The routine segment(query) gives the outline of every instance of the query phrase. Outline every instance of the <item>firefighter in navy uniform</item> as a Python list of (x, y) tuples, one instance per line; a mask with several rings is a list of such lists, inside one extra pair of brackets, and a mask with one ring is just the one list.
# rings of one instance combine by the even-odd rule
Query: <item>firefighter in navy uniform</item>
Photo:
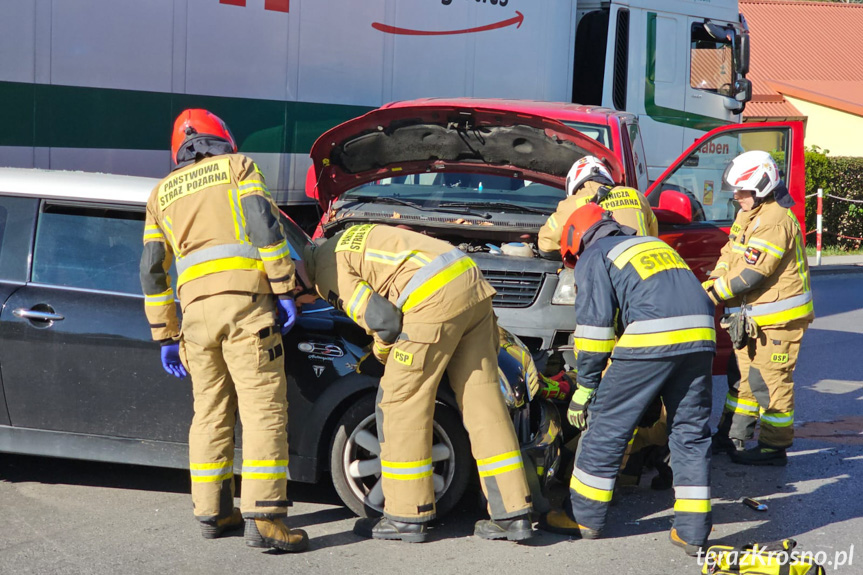
[[(710, 454), (711, 368), (715, 350), (714, 307), (684, 261), (671, 247), (655, 237), (633, 237), (631, 229), (619, 225), (600, 206), (590, 203), (576, 211), (565, 226), (561, 252), (565, 265), (575, 267), (576, 303), (577, 386), (567, 414), (571, 424), (585, 431), (578, 448), (570, 486), (570, 508), (550, 512), (541, 518), (540, 526), (546, 530), (589, 538), (599, 537), (605, 527), (607, 511), (623, 456), (634, 429), (658, 394), (666, 405), (675, 494), (675, 521), (669, 539), (692, 556), (705, 544), (712, 525), (710, 495)], [(611, 357), (613, 361), (603, 377), (602, 372)]]
[(568, 197), (559, 203), (556, 210), (539, 230), (537, 246), (541, 256), (547, 259), (559, 260), (562, 226), (576, 210), (590, 202), (598, 203), (611, 213), (614, 219), (622, 225), (630, 227), (639, 235), (657, 236), (658, 232), (658, 222), (646, 198), (637, 190), (622, 186), (615, 186), (610, 172), (601, 160), (593, 156), (585, 156), (574, 163), (566, 177), (566, 192)]
[(476, 522), (475, 535), (488, 539), (522, 540), (533, 536), (529, 515), (532, 505), (518, 441), (499, 387), (498, 363), (499, 337), (492, 306), (493, 288), (485, 281), (473, 260), (450, 244), (407, 230), (381, 225), (370, 224), (352, 227), (305, 253), (306, 270), (319, 295), (344, 312), (374, 338), (373, 356), (385, 365), (377, 400), (377, 423), (381, 449), (382, 487), (385, 498), (384, 517), (359, 519), (354, 533), (373, 538), (421, 542), (427, 538), (426, 523), (436, 517), (432, 454), (432, 427), (437, 388), (445, 371), (467, 428), (491, 519)]
[[(786, 465), (786, 448), (792, 444), (794, 412), (793, 374), (803, 334), (814, 317), (808, 264), (799, 223), (790, 208), (794, 202), (781, 180), (777, 166), (769, 154), (763, 151), (750, 151), (737, 156), (728, 166), (723, 177), (724, 184), (734, 190), (734, 197), (741, 207), (719, 260), (704, 288), (716, 304), (725, 303), (732, 340), (736, 340), (736, 357), (740, 373), (739, 383), (729, 389), (714, 446), (719, 450), (730, 451), (733, 462), (754, 465)], [(753, 437), (756, 423), (760, 419), (758, 446), (743, 451), (744, 442)]]
[[(206, 110), (192, 109), (181, 112), (174, 125), (171, 156), (177, 167), (153, 189), (147, 205), (143, 251), (140, 268), (145, 307), (153, 338), (160, 342), (163, 368), (178, 377), (192, 376), (194, 415), (188, 438), (194, 512), (205, 538), (215, 538), (245, 522), (246, 545), (294, 552), (306, 550), (309, 541), (305, 531), (288, 528), (283, 521), (289, 505), (286, 495), (288, 453), (286, 381), (281, 336), (292, 328), (297, 312), (291, 293), (295, 285), (295, 268), (283, 230), (278, 221), (278, 211), (253, 160), (237, 153), (236, 143), (224, 122)], [(243, 424), (243, 486), (240, 509), (234, 509), (234, 433), (237, 409)], [(176, 292), (183, 312), (182, 330), (179, 324), (169, 269), (173, 260), (177, 266)]]

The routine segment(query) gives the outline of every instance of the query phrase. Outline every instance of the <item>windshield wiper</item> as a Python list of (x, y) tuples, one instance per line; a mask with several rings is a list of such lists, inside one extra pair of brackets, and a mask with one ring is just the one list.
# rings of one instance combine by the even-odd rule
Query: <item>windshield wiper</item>
[(517, 204), (504, 202), (448, 202), (440, 204), (440, 207), (461, 207), (492, 208), (503, 208), (524, 213), (533, 213), (545, 215), (550, 215), (552, 211), (541, 208), (534, 208)]
[[(469, 204), (461, 205), (454, 205), (451, 209), (443, 204), (431, 207), (407, 200), (390, 196), (378, 196), (356, 195), (343, 198), (344, 201), (350, 200), (367, 201), (372, 203), (393, 204), (406, 206), (420, 211), (452, 213), (462, 215), (467, 215), (484, 219), (492, 219), (491, 213), (483, 212), (479, 212), (469, 209)], [(462, 207), (466, 209), (456, 209)]]

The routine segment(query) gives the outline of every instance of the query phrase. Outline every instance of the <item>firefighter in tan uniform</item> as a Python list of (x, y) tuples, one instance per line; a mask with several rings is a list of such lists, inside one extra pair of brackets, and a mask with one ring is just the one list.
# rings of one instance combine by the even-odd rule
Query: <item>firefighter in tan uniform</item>
[(533, 535), (528, 515), (532, 507), (520, 448), (499, 387), (497, 330), (492, 307), (493, 290), (471, 259), (450, 244), (411, 231), (380, 225), (369, 224), (351, 227), (305, 254), (306, 270), (318, 293), (372, 335), (374, 356), (385, 365), (378, 396), (378, 430), (381, 447), (382, 486), (385, 499), (383, 519), (359, 519), (354, 532), (367, 537), (418, 542), (426, 540), (426, 523), (435, 517), (432, 449), (432, 426), (437, 388), (445, 371), (457, 399), (472, 446), (491, 517), (476, 524), (475, 535), (489, 539), (523, 540)]
[(566, 191), (568, 197), (559, 203), (556, 210), (540, 229), (538, 236), (538, 249), (541, 256), (547, 259), (559, 259), (562, 227), (575, 210), (591, 201), (599, 204), (606, 210), (611, 212), (615, 221), (636, 231), (637, 235), (658, 236), (658, 222), (646, 198), (636, 189), (620, 186), (613, 187), (614, 181), (608, 169), (602, 161), (593, 156), (585, 156), (574, 163), (566, 177)]
[[(286, 239), (262, 176), (252, 160), (239, 154), (230, 131), (218, 117), (204, 110), (194, 109), (182, 112), (174, 124), (171, 155), (177, 167), (152, 192), (147, 205), (141, 273), (146, 313), (154, 339), (162, 344), (162, 363), (168, 373), (181, 377), (191, 373), (195, 412), (188, 437), (194, 510), (205, 538), (218, 538), (224, 531), (244, 525), (247, 546), (302, 552), (309, 544), (305, 531), (287, 528), (283, 522), (289, 503), (286, 496), (288, 454), (286, 382), (281, 335), (291, 329), (297, 314), (291, 295), (295, 281), (295, 268)], [(243, 422), (243, 486), (240, 510), (234, 508), (234, 433), (237, 409)], [(182, 309), (182, 331), (179, 325), (169, 269), (173, 260), (177, 268), (176, 293)]]
[(723, 421), (732, 441), (731, 448), (742, 446), (744, 441), (753, 437), (756, 421), (760, 419), (760, 433), (757, 446), (748, 450), (731, 449), (732, 461), (753, 465), (783, 465), (787, 464), (786, 449), (792, 444), (794, 412), (793, 374), (803, 334), (814, 317), (809, 271), (799, 223), (790, 208), (794, 203), (779, 176), (778, 168), (768, 152), (750, 151), (737, 156), (729, 165), (723, 177), (725, 184), (731, 187), (741, 208), (732, 229), (732, 235), (709, 279), (703, 285), (714, 302), (733, 302), (727, 311), (741, 376), (738, 390), (729, 389), (723, 413)]

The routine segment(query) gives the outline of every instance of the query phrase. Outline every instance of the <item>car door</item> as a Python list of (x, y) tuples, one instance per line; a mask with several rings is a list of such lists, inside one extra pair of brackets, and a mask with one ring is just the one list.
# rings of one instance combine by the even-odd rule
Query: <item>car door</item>
[[(0, 310), (9, 297), (26, 282), (28, 271), (28, 264), (39, 201), (37, 199), (0, 195)], [(0, 370), (0, 425), (8, 425), (9, 421), (2, 378), (2, 370)], [(0, 364), (4, 355), (2, 346), (0, 346)]]
[(145, 314), (138, 275), (144, 214), (143, 208), (66, 202), (43, 201), (39, 210), (29, 280), (10, 295), (0, 315), (0, 365), (11, 424), (16, 427), (107, 436), (185, 442), (192, 409), (190, 382), (169, 377), (161, 368), (158, 345), (152, 342)]
[[(693, 206), (692, 222), (676, 224), (660, 223), (660, 236), (679, 252), (700, 280), (705, 280), (716, 263), (722, 248), (728, 240), (727, 235), (739, 208), (733, 200), (733, 191), (723, 186), (722, 177), (727, 164), (740, 153), (753, 150), (764, 150), (771, 153), (796, 204), (792, 209), (803, 226), (804, 220), (805, 172), (802, 122), (771, 122), (728, 125), (711, 131), (695, 142), (649, 188), (647, 196), (652, 206), (663, 208), (662, 194), (667, 191), (680, 192), (688, 196)], [(730, 352), (730, 343), (725, 330), (717, 330), (719, 351), (715, 364), (721, 371)]]

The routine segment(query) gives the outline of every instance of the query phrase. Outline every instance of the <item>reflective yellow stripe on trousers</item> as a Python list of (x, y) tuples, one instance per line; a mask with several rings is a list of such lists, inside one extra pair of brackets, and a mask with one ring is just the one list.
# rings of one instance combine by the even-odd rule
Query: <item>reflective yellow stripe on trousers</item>
[(433, 472), (432, 461), (431, 457), (423, 460), (403, 462), (397, 462), (381, 460), (381, 466), (382, 476), (389, 479), (398, 480), (416, 480), (432, 476)]
[(242, 476), (244, 480), (250, 479), (255, 480), (275, 480), (287, 478), (287, 470), (288, 460), (243, 460), (243, 467)]
[(674, 509), (677, 512), (702, 513), (711, 512), (710, 490), (709, 486), (675, 486), (675, 497), (676, 499)]
[(605, 503), (611, 501), (615, 482), (615, 478), (606, 478), (593, 475), (574, 467), (573, 474), (571, 479), (570, 488), (586, 498), (591, 500)]
[(488, 477), (502, 474), (517, 469), (523, 469), (524, 466), (520, 451), (511, 451), (493, 457), (477, 460), (477, 465), (480, 477)]
[(191, 481), (200, 483), (207, 482), (218, 482), (233, 477), (233, 461), (224, 461), (226, 462), (208, 463), (190, 463), (190, 469)]

